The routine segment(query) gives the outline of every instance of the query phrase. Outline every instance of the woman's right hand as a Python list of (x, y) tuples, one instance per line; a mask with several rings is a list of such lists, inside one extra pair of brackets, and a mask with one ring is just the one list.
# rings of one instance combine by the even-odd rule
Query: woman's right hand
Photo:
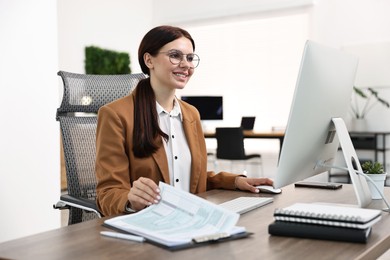
[(128, 201), (130, 202), (132, 210), (138, 211), (144, 208), (153, 204), (157, 204), (160, 200), (160, 192), (159, 188), (156, 183), (152, 180), (148, 178), (140, 177), (139, 179), (133, 182), (133, 185), (128, 194)]

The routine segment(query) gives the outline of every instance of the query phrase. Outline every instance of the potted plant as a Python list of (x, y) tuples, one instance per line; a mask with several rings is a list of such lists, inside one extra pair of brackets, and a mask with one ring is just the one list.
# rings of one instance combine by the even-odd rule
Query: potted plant
[[(378, 92), (374, 90), (375, 89), (369, 87), (367, 88), (358, 88), (354, 86), (353, 89), (355, 94), (354, 97), (354, 101), (352, 104), (352, 112), (355, 118), (358, 119), (364, 119), (368, 112), (378, 103), (382, 104), (383, 105), (388, 108), (390, 107), (390, 103), (387, 101), (379, 97)], [(362, 107), (358, 105), (360, 104), (357, 97), (363, 98), (365, 100)]]
[[(361, 165), (363, 171), (375, 184), (379, 190), (383, 193), (384, 187), (385, 182), (387, 173), (384, 170), (384, 168), (382, 164), (378, 162), (374, 162), (369, 161), (365, 162)], [(372, 182), (368, 181), (368, 185), (371, 193), (372, 199), (382, 199), (381, 195), (378, 191), (373, 185), (374, 185)]]

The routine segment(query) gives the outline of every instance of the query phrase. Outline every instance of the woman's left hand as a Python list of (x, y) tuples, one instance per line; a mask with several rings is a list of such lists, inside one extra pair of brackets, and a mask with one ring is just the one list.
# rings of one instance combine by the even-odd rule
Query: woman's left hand
[(273, 186), (273, 180), (272, 180), (268, 178), (252, 178), (240, 177), (236, 177), (235, 184), (236, 188), (240, 190), (247, 191), (245, 190), (255, 193), (259, 193), (259, 191), (256, 187), (256, 186), (263, 185), (268, 185)]

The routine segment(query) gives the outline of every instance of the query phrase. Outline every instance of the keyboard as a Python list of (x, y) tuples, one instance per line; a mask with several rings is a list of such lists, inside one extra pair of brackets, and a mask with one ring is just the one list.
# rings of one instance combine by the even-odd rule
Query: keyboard
[(219, 204), (219, 206), (221, 206), (231, 211), (235, 212), (239, 214), (243, 214), (247, 212), (273, 202), (273, 198), (271, 197), (238, 197), (238, 198)]

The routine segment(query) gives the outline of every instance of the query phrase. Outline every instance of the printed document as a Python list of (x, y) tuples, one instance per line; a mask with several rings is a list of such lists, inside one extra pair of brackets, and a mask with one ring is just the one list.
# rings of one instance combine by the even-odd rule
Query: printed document
[(161, 199), (158, 204), (154, 204), (136, 213), (128, 215), (121, 216), (106, 220), (105, 224), (133, 234), (139, 235), (158, 243), (169, 247), (191, 243), (193, 238), (207, 236), (211, 236), (217, 234), (233, 234), (245, 232), (245, 228), (235, 226), (239, 218), (239, 214), (227, 210), (219, 206), (190, 193), (183, 191), (161, 182), (159, 184)]

